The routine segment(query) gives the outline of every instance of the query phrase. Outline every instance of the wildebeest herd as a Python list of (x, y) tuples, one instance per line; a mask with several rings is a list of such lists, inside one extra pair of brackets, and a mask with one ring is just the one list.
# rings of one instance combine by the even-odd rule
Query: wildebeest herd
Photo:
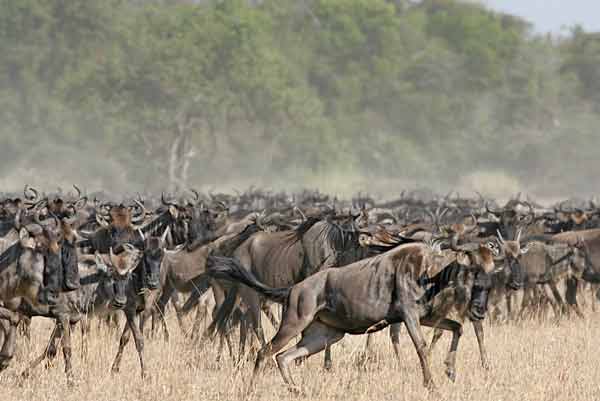
[[(190, 335), (198, 345), (217, 340), (238, 361), (258, 342), (253, 383), (266, 360), (274, 356), (285, 384), (293, 391), (299, 390), (290, 373), (290, 364), (324, 351), (324, 368), (331, 368), (331, 346), (347, 335), (368, 334), (390, 327), (390, 339), (398, 356), (402, 324), (415, 346), (426, 387), (434, 389), (430, 365), (430, 352), (445, 330), (452, 333), (450, 349), (445, 361), (447, 377), (456, 379), (455, 364), (465, 319), (471, 322), (478, 341), (482, 367), (489, 369), (483, 334), (482, 320), (509, 321), (549, 315), (558, 320), (569, 315), (583, 317), (580, 305), (585, 296), (595, 305), (600, 274), (600, 208), (592, 201), (568, 201), (545, 207), (517, 194), (501, 204), (483, 196), (463, 197), (452, 193), (442, 197), (426, 191), (404, 192), (394, 199), (382, 203), (362, 193), (347, 201), (308, 189), (291, 195), (252, 188), (234, 195), (183, 191), (177, 194), (118, 196), (99, 193), (85, 194), (78, 189), (45, 194), (27, 185), (22, 193), (0, 193), (0, 372), (8, 367), (14, 356), (18, 335), (26, 335), (32, 317), (46, 317), (56, 322), (46, 349), (21, 375), (25, 377), (46, 358), (53, 358), (62, 346), (67, 380), (72, 381), (71, 334), (78, 324), (84, 336), (89, 335), (91, 320), (124, 316), (126, 320), (111, 371), (118, 372), (125, 347), (133, 336), (143, 377), (146, 373), (144, 354), (144, 324), (147, 320), (169, 340), (164, 315), (174, 312), (179, 319), (196, 308), (198, 323), (203, 317), (202, 299), (212, 299), (211, 323), (203, 333), (197, 323)], [(267, 342), (261, 321), (264, 314), (278, 329), (274, 338)], [(435, 328), (429, 347), (420, 327)], [(286, 345), (299, 335), (300, 341), (285, 350)], [(240, 333), (236, 352), (233, 342), (234, 333)]]

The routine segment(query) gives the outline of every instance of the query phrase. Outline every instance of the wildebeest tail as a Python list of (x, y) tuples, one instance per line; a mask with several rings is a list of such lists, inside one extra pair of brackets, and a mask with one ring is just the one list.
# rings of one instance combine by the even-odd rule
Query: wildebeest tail
[(283, 303), (287, 300), (291, 287), (285, 288), (272, 288), (262, 283), (249, 271), (240, 264), (236, 259), (224, 257), (209, 256), (207, 260), (207, 273), (216, 278), (227, 280), (244, 284), (271, 300), (279, 303)]

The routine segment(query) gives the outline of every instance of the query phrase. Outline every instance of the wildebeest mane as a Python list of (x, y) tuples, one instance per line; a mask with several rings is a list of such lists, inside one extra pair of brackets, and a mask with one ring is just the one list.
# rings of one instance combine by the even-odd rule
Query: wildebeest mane
[(155, 236), (157, 237), (161, 235), (166, 227), (171, 221), (172, 217), (168, 210), (161, 214), (156, 218), (147, 224), (141, 227), (141, 231), (145, 234), (149, 234), (151, 236)]
[(13, 263), (18, 260), (20, 253), (21, 255), (22, 248), (20, 243), (16, 241), (16, 243), (12, 245), (7, 249), (0, 255), (0, 273), (4, 271), (7, 268)]
[(461, 270), (460, 264), (453, 262), (447, 266), (435, 276), (430, 278), (425, 276), (421, 277), (418, 281), (420, 285), (426, 288), (425, 296), (419, 301), (422, 303), (427, 303), (430, 301), (444, 289), (456, 281)]
[(0, 220), (0, 237), (3, 237), (7, 235), (15, 225), (15, 223), (14, 219), (3, 219), (5, 220)]
[(302, 223), (296, 228), (293, 231), (293, 232), (295, 239), (301, 239), (304, 234), (318, 222), (322, 220), (321, 219), (317, 217), (308, 217), (307, 220)]

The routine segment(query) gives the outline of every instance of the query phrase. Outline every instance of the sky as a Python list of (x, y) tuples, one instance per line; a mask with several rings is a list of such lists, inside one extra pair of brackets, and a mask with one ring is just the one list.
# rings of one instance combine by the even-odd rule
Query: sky
[(585, 30), (592, 31), (600, 31), (600, 0), (483, 0), (482, 2), (493, 9), (517, 15), (522, 17), (533, 23), (535, 31), (542, 33), (549, 32), (560, 33), (563, 26), (571, 26), (575, 24), (581, 24)]

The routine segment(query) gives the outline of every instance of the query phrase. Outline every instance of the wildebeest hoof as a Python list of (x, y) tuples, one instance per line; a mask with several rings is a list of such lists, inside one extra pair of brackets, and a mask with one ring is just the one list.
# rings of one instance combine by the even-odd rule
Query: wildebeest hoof
[(482, 363), (482, 368), (487, 371), (489, 371), (491, 368), (490, 364), (488, 363), (490, 362), (485, 361), (483, 362)]
[(114, 374), (112, 375), (120, 373), (120, 368), (118, 367), (113, 367), (111, 370), (111, 374)]
[(10, 360), (6, 359), (0, 359), (0, 372), (1, 372), (8, 368), (10, 364)]
[(456, 372), (453, 370), (448, 370), (447, 369), (446, 374), (450, 381), (452, 381), (454, 383), (456, 379)]
[(331, 361), (327, 361), (329, 362), (325, 362), (323, 368), (327, 371), (331, 371), (333, 367)]
[(288, 389), (289, 392), (294, 395), (297, 396), (303, 395), (303, 391), (302, 390), (299, 386), (293, 385), (295, 386), (289, 386)]

